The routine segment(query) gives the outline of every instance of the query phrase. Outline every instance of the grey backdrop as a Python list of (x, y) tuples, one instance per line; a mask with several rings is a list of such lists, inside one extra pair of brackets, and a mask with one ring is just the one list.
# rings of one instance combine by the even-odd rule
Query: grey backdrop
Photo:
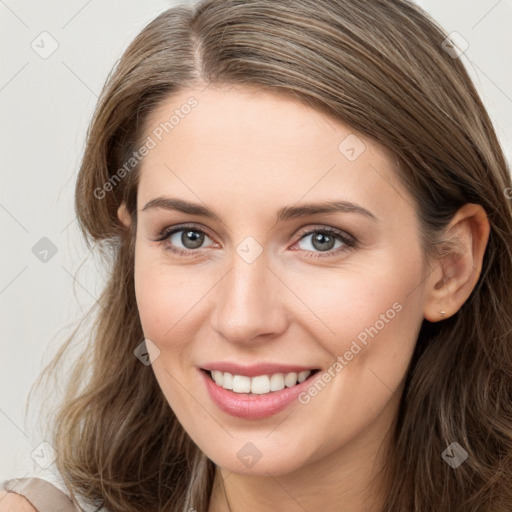
[[(1, 348), (0, 373), (0, 480), (23, 476), (33, 469), (42, 438), (33, 420), (24, 418), (23, 407), (30, 386), (84, 311), (95, 301), (101, 287), (101, 276), (79, 235), (73, 209), (73, 190), (87, 126), (100, 89), (109, 71), (131, 39), (154, 17), (175, 2), (156, 0), (142, 2), (134, 0), (55, 0), (49, 3), (30, 0), (0, 0), (0, 19), (1, 59), (0, 72), (1, 164), (0, 221), (2, 241), (0, 253)], [(512, 154), (512, 0), (421, 0), (420, 4), (450, 32), (458, 32), (469, 45), (462, 57), (472, 75), (495, 124), (510, 162)], [(77, 267), (85, 260), (82, 269), (74, 280)]]

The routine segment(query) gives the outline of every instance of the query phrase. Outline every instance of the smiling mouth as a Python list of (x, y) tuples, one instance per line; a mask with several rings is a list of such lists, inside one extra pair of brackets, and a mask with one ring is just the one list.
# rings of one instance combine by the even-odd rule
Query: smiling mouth
[(215, 370), (211, 370), (201, 369), (215, 384), (224, 389), (238, 394), (251, 395), (263, 395), (275, 393), (287, 388), (293, 387), (313, 377), (320, 369), (307, 370), (302, 372), (278, 373), (270, 375), (262, 375), (254, 377), (250, 377), (242, 375), (234, 375), (227, 372), (222, 372)]

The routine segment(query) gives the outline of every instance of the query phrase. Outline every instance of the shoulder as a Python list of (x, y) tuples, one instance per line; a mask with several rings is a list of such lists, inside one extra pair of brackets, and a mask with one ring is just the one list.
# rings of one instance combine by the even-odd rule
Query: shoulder
[(1, 482), (0, 487), (0, 512), (53, 512), (57, 510), (61, 512), (77, 512), (81, 509), (71, 500), (69, 496), (52, 483), (42, 478), (34, 477), (27, 477), (25, 478), (16, 478)]
[(106, 507), (92, 503), (79, 493), (70, 493), (66, 486), (62, 477), (55, 467), (29, 472), (24, 477), (0, 481), (0, 512), (109, 512)]
[(39, 512), (32, 505), (25, 497), (20, 495), (13, 492), (9, 492), (2, 490), (0, 493), (0, 512)]

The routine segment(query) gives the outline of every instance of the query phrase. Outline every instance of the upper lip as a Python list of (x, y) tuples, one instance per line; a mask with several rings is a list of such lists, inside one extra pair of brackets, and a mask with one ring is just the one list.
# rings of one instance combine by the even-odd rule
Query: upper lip
[(226, 361), (224, 362), (215, 362), (209, 363), (201, 367), (202, 369), (211, 371), (216, 370), (223, 372), (228, 372), (234, 375), (241, 375), (251, 377), (262, 375), (271, 375), (277, 373), (285, 373), (285, 374), (294, 372), (298, 373), (304, 371), (317, 369), (317, 368), (299, 365), (290, 365), (274, 363), (261, 363), (249, 365), (242, 365), (235, 363)]

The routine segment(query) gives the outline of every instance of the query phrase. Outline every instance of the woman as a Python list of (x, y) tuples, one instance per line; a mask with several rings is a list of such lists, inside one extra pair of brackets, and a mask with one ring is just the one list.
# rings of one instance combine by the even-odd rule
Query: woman
[[(76, 209), (85, 237), (103, 247), (112, 265), (89, 344), (74, 372), (55, 423), (56, 466), (69, 492), (87, 501), (92, 510), (208, 512), (283, 510), (500, 512), (512, 510), (512, 324), (509, 308), (512, 298), (510, 175), (490, 120), (452, 44), (441, 29), (416, 6), (404, 0), (285, 0), (281, 2), (205, 0), (195, 8), (171, 8), (147, 26), (129, 47), (104, 88), (91, 126), (76, 189)], [(10, 481), (3, 488), (38, 500), (32, 482)], [(64, 349), (46, 371), (55, 372), (63, 360)]]

